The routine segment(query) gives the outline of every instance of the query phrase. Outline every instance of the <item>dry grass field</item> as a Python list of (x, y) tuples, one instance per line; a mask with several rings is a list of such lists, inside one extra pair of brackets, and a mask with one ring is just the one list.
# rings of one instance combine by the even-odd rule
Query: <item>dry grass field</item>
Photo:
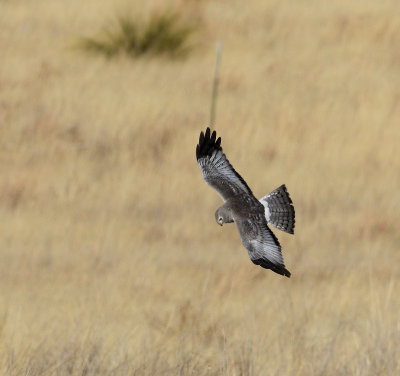
[[(9, 376), (124, 375), (328, 375), (400, 375), (400, 71), (400, 6), (398, 1), (251, 0), (247, 2), (219, 0), (153, 1), (122, 1), (0, 0), (0, 172), (0, 374)], [(296, 207), (296, 236), (277, 231), (292, 278), (288, 279), (251, 264), (234, 224), (218, 227), (213, 214), (222, 201), (203, 181), (195, 159), (195, 145), (208, 120), (216, 40), (222, 39), (223, 48), (216, 128), (229, 159), (259, 198), (285, 182)], [(192, 40), (193, 50), (184, 58), (172, 59), (165, 56), (119, 57), (108, 59), (73, 48), (77, 39), (94, 34), (121, 12), (143, 18), (172, 6), (199, 26)]]

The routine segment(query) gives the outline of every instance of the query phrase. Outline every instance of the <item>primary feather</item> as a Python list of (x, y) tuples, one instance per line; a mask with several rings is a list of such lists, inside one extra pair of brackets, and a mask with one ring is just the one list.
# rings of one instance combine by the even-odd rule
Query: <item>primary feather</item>
[(207, 184), (214, 188), (225, 201), (231, 197), (241, 193), (253, 194), (244, 180), (236, 171), (232, 166), (223, 151), (221, 145), (221, 138), (216, 139), (216, 131), (210, 132), (210, 128), (207, 128), (206, 133), (200, 132), (199, 142), (196, 148), (196, 156), (198, 164), (202, 172), (203, 177)]

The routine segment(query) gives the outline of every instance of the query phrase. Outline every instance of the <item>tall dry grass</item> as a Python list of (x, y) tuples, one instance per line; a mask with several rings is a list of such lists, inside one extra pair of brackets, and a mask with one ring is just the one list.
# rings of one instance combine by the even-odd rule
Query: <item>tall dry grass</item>
[[(400, 23), (398, 2), (249, 1), (246, 7), (240, 1), (145, 2), (123, 2), (1, 1), (0, 6), (0, 128), (1, 135), (0, 160), (0, 373), (6, 375), (358, 375), (399, 375), (400, 369), (399, 272), (400, 146)], [(286, 264), (293, 277), (288, 280), (251, 264), (234, 226), (217, 227), (212, 214), (221, 203), (219, 197), (203, 182), (193, 154), (199, 133), (207, 123), (216, 39), (224, 41), (216, 127), (228, 157), (259, 197), (286, 182), (296, 207), (297, 220), (295, 237), (276, 232), (283, 246)], [(82, 54), (68, 47), (82, 35), (90, 35), (121, 9), (146, 13), (172, 5), (203, 22), (196, 49), (186, 59), (177, 61), (151, 57), (133, 61), (122, 57), (111, 61)]]

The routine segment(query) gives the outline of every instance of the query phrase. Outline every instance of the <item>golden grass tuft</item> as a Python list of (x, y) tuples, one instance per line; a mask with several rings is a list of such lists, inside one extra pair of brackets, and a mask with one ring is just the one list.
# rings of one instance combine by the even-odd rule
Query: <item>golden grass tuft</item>
[[(283, 2), (252, 0), (248, 2), (170, 1), (133, 2), (145, 15), (171, 4), (188, 12), (200, 8), (204, 32), (198, 34), (199, 46), (183, 60), (157, 59), (151, 54), (141, 59), (96, 59), (66, 48), (81, 35), (91, 35), (121, 5), (111, 1), (34, 1), (0, 2), (0, 48), (3, 53), (0, 69), (0, 246), (0, 375), (75, 375), (297, 375), (304, 376), (371, 375), (399, 375), (400, 312), (399, 233), (396, 226), (400, 219), (399, 98), (399, 5), (397, 1), (331, 2)], [(277, 232), (292, 279), (284, 278), (251, 264), (234, 225), (219, 227), (212, 216), (222, 201), (203, 181), (195, 160), (195, 144), (208, 119), (216, 39), (222, 39), (223, 49), (216, 127), (226, 154), (259, 198), (285, 182), (296, 207), (296, 236)]]

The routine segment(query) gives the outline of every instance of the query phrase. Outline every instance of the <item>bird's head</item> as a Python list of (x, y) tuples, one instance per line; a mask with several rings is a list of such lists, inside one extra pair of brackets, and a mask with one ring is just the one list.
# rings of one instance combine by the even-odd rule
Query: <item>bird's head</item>
[(224, 212), (220, 207), (215, 213), (215, 218), (217, 223), (221, 226), (228, 221)]

